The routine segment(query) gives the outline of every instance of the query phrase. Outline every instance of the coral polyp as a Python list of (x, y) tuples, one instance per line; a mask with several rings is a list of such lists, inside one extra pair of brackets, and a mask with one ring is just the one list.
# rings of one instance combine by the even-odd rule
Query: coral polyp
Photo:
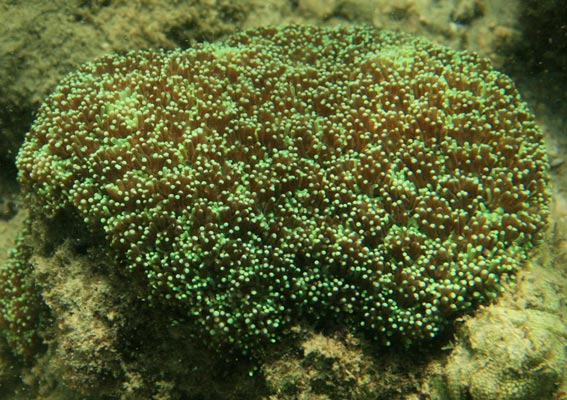
[(172, 51), (141, 51), (109, 56), (87, 64), (63, 80), (42, 107), (18, 157), (19, 179), (32, 215), (51, 218), (65, 211), (77, 215), (89, 232), (100, 232), (124, 273), (133, 276), (152, 305), (173, 309), (187, 320), (194, 334), (215, 348), (231, 347), (246, 351), (258, 345), (278, 341), (289, 327), (301, 321), (318, 324), (327, 321), (356, 330), (384, 344), (432, 339), (456, 317), (497, 296), (506, 280), (520, 267), (528, 249), (541, 240), (548, 211), (548, 166), (541, 133), (510, 79), (474, 53), (457, 52), (408, 35), (360, 27), (331, 28), (292, 26), (281, 28), (262, 28), (236, 34), (221, 42)]

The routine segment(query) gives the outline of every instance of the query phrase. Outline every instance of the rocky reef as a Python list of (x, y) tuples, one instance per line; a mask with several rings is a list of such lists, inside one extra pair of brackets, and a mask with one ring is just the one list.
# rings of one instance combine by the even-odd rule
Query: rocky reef
[[(51, 371), (35, 389), (56, 378), (71, 392), (85, 395), (174, 397), (189, 393), (206, 398), (248, 398), (252, 386), (259, 397), (282, 390), (274, 387), (277, 355), (307, 346), (315, 329), (339, 338), (346, 334), (372, 347), (414, 348), (451, 331), (454, 321), (498, 296), (526, 260), (527, 251), (542, 240), (549, 210), (548, 164), (541, 133), (511, 80), (477, 55), (452, 50), (413, 36), (362, 27), (293, 26), (247, 30), (222, 41), (177, 51), (141, 51), (107, 56), (84, 66), (64, 79), (43, 105), (18, 157), (19, 179), (30, 218), (11, 259), (0, 269), (0, 321), (4, 337), (19, 360)], [(189, 376), (204, 382), (203, 386), (180, 385)], [(453, 382), (446, 393), (461, 393)], [(206, 383), (220, 382), (215, 392)]]

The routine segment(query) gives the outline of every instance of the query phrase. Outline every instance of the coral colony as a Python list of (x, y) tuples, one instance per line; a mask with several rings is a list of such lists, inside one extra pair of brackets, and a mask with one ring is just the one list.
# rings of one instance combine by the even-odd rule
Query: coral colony
[[(504, 281), (517, 271), (528, 250), (541, 240), (548, 211), (548, 168), (542, 135), (510, 79), (475, 54), (454, 51), (408, 35), (360, 27), (331, 28), (292, 26), (245, 31), (218, 43), (198, 45), (188, 50), (131, 52), (125, 55), (111, 55), (87, 64), (63, 80), (42, 107), (18, 157), (19, 178), (31, 215), (49, 219), (63, 212), (75, 213), (90, 231), (103, 234), (117, 267), (138, 280), (151, 304), (180, 313), (194, 334), (214, 348), (233, 348), (246, 352), (259, 345), (278, 341), (292, 325), (305, 321), (316, 324), (326, 321), (361, 332), (380, 343), (409, 343), (434, 337), (457, 316), (498, 295)], [(9, 286), (25, 281), (25, 268), (10, 268), (10, 262), (2, 271), (2, 323), (10, 336), (32, 328), (21, 302), (4, 298)]]

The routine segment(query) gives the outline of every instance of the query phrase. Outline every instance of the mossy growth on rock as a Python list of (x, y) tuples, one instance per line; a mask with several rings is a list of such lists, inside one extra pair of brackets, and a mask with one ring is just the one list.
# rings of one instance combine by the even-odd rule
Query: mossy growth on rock
[(141, 51), (109, 56), (87, 64), (63, 80), (42, 106), (18, 156), (19, 180), (33, 217), (52, 218), (64, 211), (75, 213), (85, 224), (85, 231), (104, 235), (117, 266), (135, 281), (151, 304), (182, 315), (194, 335), (213, 348), (245, 351), (281, 339), (289, 327), (301, 321), (347, 327), (382, 343), (410, 343), (433, 338), (459, 315), (497, 296), (506, 280), (518, 270), (528, 250), (542, 238), (548, 212), (548, 165), (541, 133), (510, 79), (475, 54), (454, 51), (409, 35), (359, 27), (290, 26), (279, 28), (261, 28), (233, 35), (224, 41), (176, 51)]

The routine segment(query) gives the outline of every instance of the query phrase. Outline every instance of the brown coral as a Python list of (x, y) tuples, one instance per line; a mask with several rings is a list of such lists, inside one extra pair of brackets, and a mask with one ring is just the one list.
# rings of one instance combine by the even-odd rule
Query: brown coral
[(148, 289), (145, 293), (152, 303), (182, 311), (198, 335), (212, 345), (246, 350), (280, 338), (286, 327), (297, 320), (328, 321), (366, 331), (372, 337), (388, 344), (392, 337), (406, 342), (433, 337), (457, 315), (498, 294), (502, 282), (517, 269), (526, 252), (541, 236), (548, 210), (548, 168), (540, 131), (510, 80), (474, 54), (456, 52), (410, 36), (366, 28), (324, 28), (295, 26), (259, 29), (237, 34), (224, 42), (197, 46), (186, 51), (140, 52), (109, 56), (87, 65), (65, 79), (41, 109), (18, 157), (21, 183), (33, 214), (51, 217), (64, 210), (76, 212), (90, 231), (103, 232), (118, 263)]

